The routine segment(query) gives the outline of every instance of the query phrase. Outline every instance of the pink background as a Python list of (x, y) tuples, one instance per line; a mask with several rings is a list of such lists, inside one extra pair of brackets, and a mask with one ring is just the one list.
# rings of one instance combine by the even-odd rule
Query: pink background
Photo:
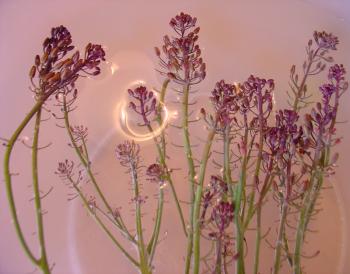
[[(197, 17), (201, 27), (200, 42), (208, 69), (208, 76), (200, 86), (200, 91), (196, 98), (204, 105), (209, 92), (216, 81), (223, 78), (229, 81), (244, 81), (251, 73), (276, 80), (276, 105), (284, 108), (288, 86), (289, 69), (292, 64), (301, 65), (305, 57), (304, 48), (314, 30), (324, 30), (335, 33), (340, 39), (339, 51), (334, 54), (336, 62), (343, 63), (350, 72), (349, 50), (350, 46), (350, 2), (344, 0), (330, 1), (122, 1), (21, 1), (0, 0), (0, 137), (8, 138), (33, 103), (32, 94), (28, 91), (29, 81), (27, 75), (37, 53), (41, 51), (41, 43), (53, 26), (64, 25), (72, 32), (74, 45), (82, 49), (87, 42), (100, 43), (105, 46), (109, 63), (105, 65), (104, 72), (96, 80), (84, 79), (80, 82), (79, 108), (73, 115), (74, 121), (88, 125), (90, 130), (89, 146), (95, 155), (95, 166), (104, 190), (114, 206), (122, 206), (125, 215), (129, 214), (128, 203), (131, 197), (127, 180), (113, 155), (115, 145), (125, 137), (116, 130), (115, 107), (125, 97), (125, 89), (142, 80), (151, 87), (159, 87), (161, 79), (154, 70), (158, 63), (153, 53), (153, 46), (162, 44), (162, 36), (170, 31), (168, 24), (170, 18), (182, 10)], [(67, 203), (68, 190), (54, 174), (58, 161), (75, 157), (66, 145), (68, 140), (63, 131), (55, 126), (53, 118), (43, 126), (46, 130), (40, 142), (44, 145), (51, 141), (54, 145), (41, 153), (41, 184), (43, 192), (54, 186), (53, 192), (44, 200), (46, 232), (50, 261), (55, 263), (54, 273), (76, 274), (99, 273), (135, 273), (126, 260), (118, 253), (83, 210), (78, 200)], [(324, 210), (315, 226), (321, 234), (311, 236), (310, 241), (313, 245), (310, 252), (321, 249), (321, 255), (307, 263), (311, 273), (326, 274), (335, 273), (350, 274), (350, 262), (344, 260), (349, 253), (348, 223), (350, 219), (350, 193), (348, 169), (350, 158), (349, 148), (350, 124), (340, 124), (338, 133), (346, 138), (337, 149), (342, 152), (337, 173), (330, 181), (336, 188), (327, 192), (323, 204)], [(156, 273), (171, 274), (182, 273), (185, 241), (169, 191), (167, 198), (165, 221), (162, 227), (163, 240), (157, 252)], [(0, 274), (29, 273), (34, 270), (20, 248), (9, 216), (3, 183), (0, 187)], [(13, 179), (18, 213), (26, 230), (28, 241), (35, 247), (33, 215), (30, 199), (30, 151), (19, 143), (13, 161), (12, 170), (21, 174)], [(151, 222), (155, 201), (151, 198), (156, 188), (145, 183), (144, 191), (150, 198), (146, 206), (146, 219)], [(188, 188), (183, 172), (176, 175), (176, 186), (182, 199), (186, 201)], [(340, 120), (347, 120), (350, 116), (348, 104), (350, 98), (349, 91), (343, 98)], [(150, 142), (145, 142), (143, 158), (147, 165), (154, 160), (154, 151)], [(180, 168), (183, 161), (181, 151), (173, 149), (173, 165)], [(323, 78), (317, 77), (310, 82), (310, 90), (321, 84)], [(204, 136), (202, 126), (196, 126), (192, 136)], [(265, 249), (262, 262), (271, 260), (271, 250)], [(274, 208), (267, 212), (267, 220), (274, 221)], [(178, 143), (177, 131), (171, 131), (172, 140)], [(269, 273), (267, 263), (262, 273)], [(30, 135), (32, 131), (26, 131), (23, 136)], [(118, 68), (112, 75), (111, 67)], [(0, 148), (1, 158), (5, 149)]]

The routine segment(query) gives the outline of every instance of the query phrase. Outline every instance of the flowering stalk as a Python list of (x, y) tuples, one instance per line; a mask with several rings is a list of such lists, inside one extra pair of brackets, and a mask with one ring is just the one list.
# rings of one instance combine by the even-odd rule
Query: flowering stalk
[[(339, 42), (337, 37), (330, 33), (314, 31), (314, 41), (316, 44), (316, 48), (312, 49), (313, 40), (309, 39), (308, 45), (306, 49), (307, 53), (307, 60), (303, 64), (303, 77), (299, 85), (298, 81), (298, 74), (295, 73), (295, 65), (292, 66), (290, 76), (291, 82), (290, 86), (294, 97), (294, 101), (292, 105), (294, 111), (301, 109), (300, 103), (305, 104), (302, 106), (307, 106), (308, 102), (305, 100), (309, 97), (306, 95), (307, 89), (306, 83), (309, 76), (316, 75), (323, 71), (327, 65), (322, 62), (332, 62), (334, 58), (325, 55), (331, 50), (336, 50), (336, 47)], [(315, 67), (312, 66), (317, 63)]]
[(238, 183), (236, 188), (233, 202), (235, 203), (235, 219), (234, 219), (236, 230), (236, 252), (238, 257), (236, 264), (236, 274), (245, 274), (244, 261), (244, 235), (241, 216), (241, 208), (243, 197), (243, 193), (246, 185), (246, 181), (247, 161), (248, 161), (246, 145), (248, 141), (248, 131), (246, 127), (243, 142), (244, 149), (244, 153), (242, 161), (242, 165), (239, 177)]
[[(131, 109), (135, 112), (140, 115), (143, 123), (139, 126), (146, 126), (149, 132), (154, 133), (151, 123), (152, 116), (154, 115), (159, 125), (161, 126), (163, 122), (162, 119), (162, 113), (164, 102), (166, 90), (170, 80), (166, 79), (163, 84), (160, 92), (160, 96), (158, 106), (156, 98), (154, 98), (153, 93), (148, 91), (146, 87), (142, 86), (138, 87), (133, 90), (130, 89), (128, 90), (130, 97), (136, 101), (131, 101), (129, 105)], [(172, 193), (180, 218), (185, 235), (187, 235), (185, 223), (182, 211), (177, 195), (172, 178), (170, 171), (168, 169), (166, 162), (166, 149), (165, 134), (163, 130), (160, 137), (161, 139), (160, 144), (155, 136), (152, 138), (156, 146), (160, 163), (163, 167), (166, 172), (167, 176), (166, 176), (171, 188)]]
[(191, 259), (193, 250), (193, 236), (194, 224), (193, 225), (194, 216), (195, 182), (196, 172), (193, 157), (189, 132), (189, 100), (190, 86), (198, 83), (205, 78), (205, 64), (200, 56), (201, 52), (199, 46), (195, 44), (198, 39), (199, 26), (194, 29), (197, 19), (187, 14), (181, 13), (170, 20), (170, 25), (175, 32), (177, 37), (171, 40), (168, 36), (164, 36), (164, 44), (162, 48), (165, 59), (162, 58), (160, 50), (156, 47), (156, 52), (160, 60), (160, 64), (164, 70), (160, 72), (182, 87), (182, 124), (185, 155), (187, 160), (188, 170), (188, 178), (190, 185), (190, 217), (188, 233), (187, 255), (186, 257), (185, 274), (189, 273)]
[[(63, 116), (65, 127), (71, 143), (81, 163), (86, 170), (89, 177), (95, 189), (107, 210), (107, 215), (113, 214), (113, 210), (103, 193), (99, 186), (97, 181), (91, 169), (91, 162), (89, 158), (88, 151), (86, 145), (86, 141), (84, 135), (81, 134), (81, 131), (75, 129), (70, 125), (69, 114), (69, 106), (67, 105), (66, 96), (63, 96)], [(124, 223), (120, 214), (116, 217), (118, 218), (113, 218), (112, 222), (122, 234), (129, 240), (134, 243), (136, 243), (133, 235), (130, 234)], [(78, 145), (77, 141), (81, 141), (81, 146)]]
[[(190, 135), (190, 99), (192, 86), (201, 82), (206, 77), (206, 66), (201, 57), (201, 51), (197, 43), (199, 30), (196, 26), (196, 18), (181, 12), (169, 21), (176, 37), (164, 36), (164, 44), (161, 49), (155, 48), (161, 67), (160, 73), (165, 76), (158, 102), (152, 91), (143, 86), (128, 90), (131, 100), (129, 107), (138, 114), (142, 121), (139, 125), (144, 127), (152, 134), (158, 155), (157, 160), (146, 169), (147, 180), (156, 184), (158, 188), (157, 206), (152, 233), (149, 241), (145, 238), (142, 215), (142, 206), (147, 197), (141, 195), (141, 166), (140, 146), (131, 140), (117, 145), (116, 156), (130, 175), (133, 193), (132, 201), (135, 211), (135, 235), (127, 228), (119, 211), (111, 207), (94, 174), (87, 144), (87, 127), (70, 125), (69, 115), (78, 96), (75, 83), (81, 75), (98, 75), (105, 53), (100, 45), (88, 44), (82, 56), (76, 50), (69, 58), (66, 54), (74, 49), (70, 34), (63, 26), (52, 29), (51, 36), (44, 41), (42, 56), (37, 55), (29, 74), (36, 103), (8, 141), (4, 161), (5, 184), (11, 213), (18, 238), (29, 260), (46, 274), (51, 272), (46, 254), (42, 208), (39, 185), (38, 158), (41, 116), (48, 99), (54, 97), (64, 116), (55, 118), (63, 121), (72, 147), (80, 161), (77, 171), (73, 162), (61, 162), (56, 173), (74, 190), (74, 197), (79, 197), (88, 212), (102, 230), (141, 274), (151, 274), (158, 245), (164, 209), (164, 186), (169, 182), (187, 242), (187, 250), (184, 272), (199, 274), (202, 262), (209, 271), (216, 274), (228, 273), (228, 267), (234, 265), (236, 274), (244, 274), (246, 270), (245, 257), (247, 250), (245, 236), (252, 220), (256, 216), (256, 231), (253, 274), (259, 274), (260, 251), (262, 238), (262, 218), (263, 206), (270, 194), (278, 204), (280, 212), (277, 236), (275, 240), (275, 254), (272, 265), (272, 273), (280, 274), (282, 261), (285, 257), (295, 274), (302, 274), (301, 258), (305, 236), (326, 176), (332, 175), (338, 155), (332, 154), (331, 148), (341, 140), (335, 137), (336, 121), (340, 98), (349, 85), (345, 81), (345, 69), (341, 64), (330, 67), (328, 74), (329, 82), (321, 86), (322, 100), (306, 115), (303, 124), (299, 120), (298, 110), (308, 105), (307, 77), (321, 73), (332, 59), (327, 54), (337, 46), (338, 38), (325, 32), (314, 32), (314, 41), (309, 41), (307, 48), (307, 59), (304, 63), (301, 82), (293, 66), (290, 73), (292, 96), (291, 109), (278, 110), (274, 125), (267, 122), (272, 110), (272, 93), (274, 89), (274, 81), (251, 76), (243, 84), (231, 85), (222, 80), (217, 82), (209, 98), (213, 108), (213, 114), (209, 114), (202, 108), (200, 112), (208, 127), (208, 135), (202, 151), (199, 168), (195, 164)], [(35, 115), (32, 147), (32, 182), (40, 255), (36, 257), (26, 241), (16, 211), (10, 171), (10, 161), (13, 148), (20, 135)], [(166, 134), (163, 130), (158, 137), (154, 135), (154, 122), (162, 126), (164, 122), (162, 115), (167, 87), (171, 81), (180, 86), (182, 118), (181, 124), (188, 171), (190, 214), (187, 228), (173, 181), (172, 170), (168, 168)], [(211, 175), (208, 186), (204, 186), (213, 140), (223, 141), (220, 163), (212, 162), (220, 168), (221, 175)], [(295, 207), (299, 215), (294, 250), (290, 249), (290, 241), (287, 237), (289, 215)], [(110, 221), (119, 232), (137, 249), (138, 259), (134, 258), (114, 236), (106, 221)], [(85, 180), (91, 182), (103, 207), (96, 202), (95, 197), (87, 198), (80, 185)], [(212, 249), (201, 259), (201, 243), (204, 238), (212, 243)]]
[(135, 216), (136, 220), (136, 225), (137, 237), (139, 256), (140, 264), (140, 270), (142, 274), (147, 274), (151, 273), (148, 262), (147, 254), (143, 237), (143, 232), (141, 216), (141, 206), (140, 206), (142, 202), (140, 198), (139, 187), (138, 178), (136, 170), (137, 167), (135, 162), (132, 159), (130, 162), (130, 166), (132, 182), (134, 193), (136, 215)]
[[(104, 51), (97, 52), (96, 49), (101, 49), (100, 46), (88, 44), (90, 48), (86, 50), (87, 54), (84, 59), (80, 59), (76, 52), (71, 58), (65, 58), (68, 52), (73, 50), (71, 35), (65, 27), (60, 26), (52, 29), (50, 37), (46, 38), (43, 44), (43, 54), (35, 57), (34, 64), (30, 70), (29, 76), (32, 84), (31, 91), (35, 94), (36, 103), (17, 128), (8, 142), (4, 158), (4, 174), (7, 196), (11, 213), (18, 238), (25, 253), (34, 265), (38, 266), (44, 273), (50, 273), (50, 269), (47, 260), (44, 237), (44, 227), (42, 217), (42, 209), (39, 192), (38, 169), (38, 144), (41, 112), (44, 105), (49, 98), (67, 87), (73, 87), (81, 72), (93, 75), (97, 75), (100, 71), (99, 66), (100, 60), (104, 59)], [(35, 124), (32, 151), (32, 163), (33, 183), (34, 199), (38, 232), (39, 242), (41, 254), (37, 259), (27, 244), (21, 228), (16, 210), (15, 202), (12, 187), (12, 182), (10, 168), (10, 161), (13, 148), (20, 135), (24, 129), (35, 115), (37, 115)]]
[[(310, 132), (311, 136), (315, 135), (315, 149), (314, 156), (310, 170), (310, 187), (304, 198), (300, 212), (299, 220), (296, 235), (296, 241), (294, 255), (294, 260), (293, 271), (298, 274), (301, 273), (301, 264), (300, 262), (302, 246), (310, 219), (314, 211), (314, 207), (322, 187), (325, 174), (331, 172), (336, 159), (330, 160), (331, 146), (337, 144), (338, 140), (333, 141), (333, 137), (335, 130), (336, 120), (340, 97), (348, 87), (348, 83), (345, 80), (345, 70), (343, 66), (337, 64), (329, 68), (328, 78), (331, 84), (325, 84), (320, 87), (323, 96), (322, 103), (316, 104), (316, 109), (312, 110), (311, 115), (306, 115), (306, 129)], [(332, 97), (334, 101), (333, 106), (331, 102)]]
[(135, 267), (139, 268), (141, 264), (134, 259), (118, 241), (113, 234), (107, 227), (97, 213), (96, 210), (99, 210), (96, 203), (94, 199), (88, 199), (79, 186), (79, 184), (82, 179), (81, 172), (78, 173), (77, 179), (73, 179), (74, 166), (74, 162), (65, 161), (59, 163), (56, 173), (61, 179), (68, 182), (69, 186), (73, 188), (78, 195), (82, 202), (85, 208), (96, 223), (101, 229), (117, 247), (122, 253)]

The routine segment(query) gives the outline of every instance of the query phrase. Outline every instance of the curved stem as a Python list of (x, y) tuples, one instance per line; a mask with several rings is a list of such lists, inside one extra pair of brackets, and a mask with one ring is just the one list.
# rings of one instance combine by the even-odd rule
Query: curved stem
[(33, 264), (38, 265), (40, 264), (40, 260), (35, 258), (26, 241), (22, 230), (19, 221), (16, 209), (12, 186), (12, 181), (10, 169), (10, 162), (13, 148), (20, 135), (29, 122), (37, 112), (42, 106), (45, 100), (39, 100), (25, 117), (13, 134), (9, 140), (7, 146), (4, 157), (4, 177), (5, 181), (6, 193), (9, 205), (10, 211), (11, 216), (14, 224), (16, 233), (22, 247), (22, 248), (27, 256)]
[(32, 147), (32, 169), (33, 183), (34, 201), (35, 205), (36, 219), (38, 231), (38, 237), (41, 251), (40, 266), (44, 273), (50, 273), (49, 265), (48, 263), (46, 251), (44, 232), (44, 228), (42, 214), (42, 210), (40, 194), (39, 186), (38, 167), (38, 145), (40, 128), (41, 118), (41, 107), (36, 114), (36, 118), (34, 128), (34, 133)]

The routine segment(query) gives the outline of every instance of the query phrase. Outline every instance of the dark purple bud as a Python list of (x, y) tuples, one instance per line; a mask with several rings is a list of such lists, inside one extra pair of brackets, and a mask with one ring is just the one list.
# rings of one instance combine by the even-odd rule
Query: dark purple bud
[(154, 49), (157, 56), (159, 57), (161, 54), (161, 53), (158, 47), (155, 47)]
[(336, 46), (340, 43), (339, 42), (338, 38), (331, 33), (327, 33), (324, 31), (320, 32), (316, 31), (314, 33), (314, 39), (317, 45), (321, 48), (325, 49), (329, 49), (336, 50)]
[(334, 80), (338, 82), (341, 82), (339, 81), (344, 80), (344, 77), (346, 73), (346, 71), (343, 65), (341, 64), (335, 64), (329, 68), (329, 71), (328, 76), (329, 80)]
[(32, 66), (30, 70), (29, 75), (30, 79), (33, 79), (35, 77), (36, 71), (36, 67), (34, 66)]

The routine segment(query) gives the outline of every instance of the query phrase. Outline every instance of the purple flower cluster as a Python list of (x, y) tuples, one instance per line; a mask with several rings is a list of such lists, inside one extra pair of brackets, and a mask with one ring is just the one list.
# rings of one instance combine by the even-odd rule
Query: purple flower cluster
[[(36, 94), (44, 94), (48, 92), (51, 94), (57, 90), (62, 90), (69, 87), (73, 89), (75, 81), (79, 78), (81, 72), (90, 75), (98, 75), (100, 72), (99, 63), (105, 60), (105, 53), (100, 45), (94, 45), (90, 43), (86, 46), (84, 59), (79, 58), (79, 51), (77, 51), (69, 58), (64, 58), (67, 54), (69, 52), (73, 50), (71, 34), (64, 26), (59, 26), (51, 30), (51, 37), (46, 38), (43, 44), (43, 52), (42, 56), (36, 55), (34, 63), (30, 71), (30, 77)], [(34, 83), (34, 78), (37, 72), (38, 74), (37, 84)]]
[(156, 164), (151, 164), (147, 169), (146, 174), (151, 182), (160, 183), (158, 184), (163, 185), (165, 180), (165, 177), (166, 173), (163, 167), (159, 164), (158, 164), (154, 163)]
[(222, 80), (217, 82), (214, 89), (211, 93), (212, 96), (210, 98), (211, 101), (215, 110), (216, 116), (220, 127), (224, 128), (229, 125), (234, 118), (234, 114), (238, 111), (237, 98), (237, 90), (235, 85), (226, 83)]
[(211, 219), (215, 222), (216, 226), (219, 230), (220, 234), (224, 233), (225, 229), (229, 227), (230, 223), (233, 221), (234, 213), (234, 208), (232, 204), (230, 202), (220, 201), (213, 209), (211, 216)]
[[(236, 113), (240, 112), (246, 119), (249, 112), (254, 115), (250, 124), (252, 128), (258, 128), (260, 123), (262, 123), (262, 128), (266, 127), (266, 121), (272, 110), (273, 105), (272, 101), (274, 86), (274, 81), (271, 79), (267, 80), (251, 75), (244, 83), (235, 85), (226, 83), (224, 80), (217, 82), (214, 89), (211, 93), (210, 99), (215, 110), (216, 118), (216, 122), (219, 129), (223, 129), (230, 125), (234, 124), (238, 125)], [(204, 109), (202, 112), (205, 117), (206, 115)]]
[(136, 163), (140, 160), (139, 159), (140, 146), (133, 141), (124, 141), (124, 143), (119, 144), (116, 149), (115, 151), (117, 159), (120, 161), (121, 165), (125, 166), (129, 166), (130, 163)]
[(150, 125), (151, 122), (150, 117), (153, 113), (154, 116), (157, 112), (156, 104), (157, 106), (157, 101), (152, 91), (148, 91), (146, 87), (144, 86), (139, 86), (133, 90), (131, 89), (128, 90), (130, 97), (136, 100), (136, 104), (135, 102), (131, 102), (129, 103), (129, 107), (134, 111), (141, 116), (143, 121), (144, 125)]
[(341, 64), (336, 64), (332, 66), (331, 66), (329, 70), (328, 77), (329, 80), (331, 81), (335, 81), (336, 83), (340, 83), (340, 82), (345, 80), (345, 77), (346, 71), (343, 65)]
[(346, 90), (348, 88), (348, 84), (345, 80), (346, 71), (342, 65), (336, 64), (329, 68), (328, 78), (330, 82), (324, 84), (319, 88), (322, 95), (322, 101), (317, 103), (315, 108), (312, 109), (310, 114), (306, 114), (305, 127), (310, 138), (315, 147), (322, 147), (332, 145), (331, 141), (335, 131), (336, 116), (337, 116), (339, 100), (341, 96)]
[(331, 33), (327, 33), (324, 31), (321, 32), (315, 31), (313, 37), (314, 35), (314, 39), (319, 48), (336, 50), (336, 46), (340, 43), (339, 42), (338, 38)]
[(77, 142), (81, 141), (86, 142), (87, 140), (88, 132), (88, 128), (82, 125), (78, 126), (72, 126), (71, 125), (70, 130), (74, 138), (74, 141)]
[[(254, 106), (259, 107), (259, 103), (261, 106), (265, 104), (267, 105), (266, 110), (266, 112), (270, 112), (272, 109), (273, 104), (272, 103), (272, 93), (274, 89), (275, 85), (273, 79), (268, 79), (268, 80), (254, 76), (255, 75), (250, 75), (248, 79), (241, 85), (241, 90), (242, 90), (245, 97), (252, 98), (252, 99)], [(247, 107), (244, 101), (242, 107)]]
[(303, 133), (302, 127), (299, 127), (297, 124), (299, 116), (295, 111), (287, 109), (279, 110), (276, 115), (276, 119), (275, 126), (268, 129), (265, 135), (265, 140), (267, 145), (270, 150), (271, 157), (275, 157), (275, 159), (280, 166), (285, 166), (286, 162), (293, 158), (300, 143)]
[(197, 19), (187, 14), (181, 13), (171, 20), (169, 25), (173, 28), (177, 35), (175, 38), (170, 38), (166, 35), (163, 40), (165, 44), (162, 46), (163, 58), (160, 49), (156, 47), (155, 51), (160, 60), (160, 64), (163, 69), (162, 73), (175, 82), (181, 84), (196, 84), (202, 81), (206, 75), (206, 66), (201, 57), (201, 51), (197, 43), (200, 27), (195, 28)]
[[(221, 177), (217, 176), (211, 176), (210, 183), (204, 193), (202, 203), (202, 209), (201, 222), (204, 227), (205, 224), (207, 228), (211, 227), (211, 231), (209, 235), (212, 239), (215, 235), (221, 238), (225, 236), (225, 231), (233, 220), (234, 209), (234, 205), (232, 203), (225, 201), (225, 196), (227, 199), (228, 191), (228, 186)], [(211, 208), (211, 212), (209, 220), (205, 220), (207, 213)], [(213, 226), (209, 226), (210, 224), (214, 225), (215, 229), (213, 231)]]
[(66, 179), (72, 177), (73, 173), (74, 165), (74, 163), (67, 160), (63, 161), (65, 162), (59, 162), (58, 165), (57, 171), (55, 173), (62, 179)]

